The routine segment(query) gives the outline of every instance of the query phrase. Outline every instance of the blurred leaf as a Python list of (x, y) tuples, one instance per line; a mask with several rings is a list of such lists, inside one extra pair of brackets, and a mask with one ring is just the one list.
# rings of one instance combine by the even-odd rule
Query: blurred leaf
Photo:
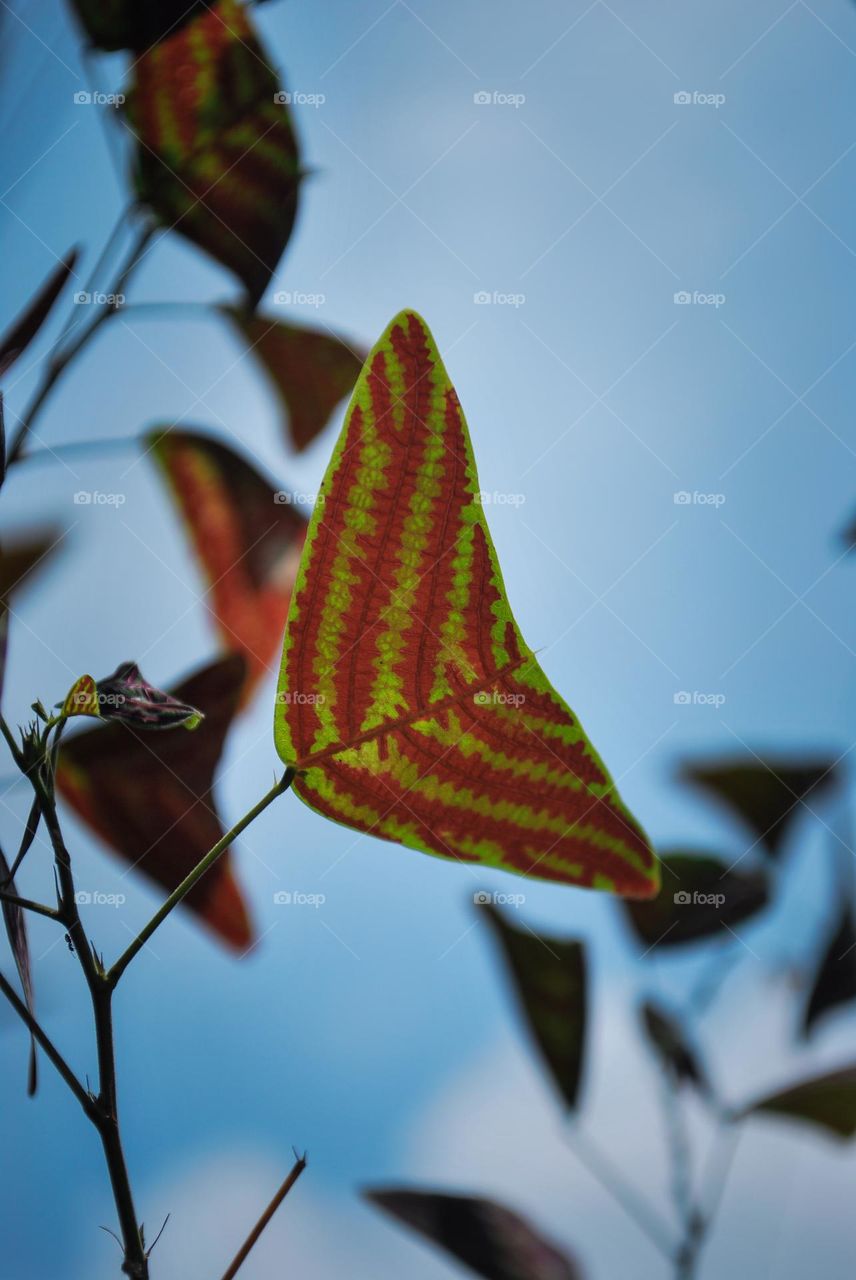
[(851, 903), (846, 901), (825, 944), (820, 962), (803, 1016), (803, 1035), (808, 1036), (813, 1031), (818, 1020), (831, 1010), (856, 999), (856, 931), (854, 927)]
[(678, 851), (662, 855), (662, 887), (656, 898), (646, 903), (627, 902), (622, 904), (632, 929), (646, 948), (682, 944), (717, 935), (727, 936), (727, 930), (761, 910), (768, 902), (768, 881), (764, 873), (731, 871), (725, 862), (711, 856)]
[[(17, 969), (26, 1006), (32, 1014), (34, 1009), (30, 956), (25, 917), (21, 907), (4, 899), (2, 903), (2, 912), (6, 931)], [(37, 1087), (37, 1067), (36, 1046), (35, 1039), (31, 1036), (27, 1091), (31, 1097), (35, 1094)], [(0, 849), (0, 886), (17, 897), (17, 891), (5, 854)]]
[(842, 1138), (850, 1138), (856, 1134), (856, 1065), (803, 1081), (792, 1087), (759, 1100), (740, 1111), (736, 1118), (740, 1119), (763, 1112), (769, 1112), (818, 1126)]
[[(194, 733), (151, 734), (124, 724), (105, 724), (71, 739), (62, 746), (57, 777), (58, 789), (84, 821), (131, 866), (143, 872), (167, 891), (172, 891), (224, 833), (212, 796), (214, 774), (238, 701), (246, 672), (243, 657), (232, 654), (197, 672), (174, 691), (180, 701), (199, 708), (206, 718)], [(233, 877), (228, 851), (222, 856), (184, 900), (218, 936), (239, 950), (247, 949), (253, 937), (242, 895)]]
[(390, 322), (362, 371), (311, 519), (286, 629), (275, 719), (275, 742), (282, 759), (299, 770), (292, 788), (309, 807), (344, 825), (445, 858), (645, 898), (657, 890), (658, 867), (647, 839), (622, 804), (612, 781), (570, 710), (552, 687), (514, 622), (485, 519), (469, 436), (454, 389), (424, 321), (408, 310)]
[(677, 1083), (689, 1082), (702, 1094), (709, 1097), (713, 1094), (698, 1055), (688, 1041), (685, 1029), (674, 1015), (654, 1001), (645, 1001), (641, 1011), (642, 1024), (649, 1042), (663, 1066)]
[(288, 108), (245, 7), (235, 0), (220, 0), (134, 62), (134, 82), (127, 95), (127, 116), (139, 141), (136, 175), (137, 193), (167, 227), (178, 231), (236, 274), (246, 287), (250, 306), (255, 306), (264, 291), (290, 237), (296, 213), (300, 177), (298, 149)]
[(78, 249), (73, 249), (53, 270), (26, 308), (0, 340), (0, 376), (6, 371), (35, 337), (50, 313), (69, 276), (73, 273), (78, 257)]
[(555, 1082), (570, 1108), (576, 1106), (581, 1081), (586, 1029), (587, 991), (585, 951), (582, 943), (538, 934), (527, 928), (515, 928), (492, 906), (481, 907), (494, 929), (504, 952), (525, 1018)]
[(168, 483), (208, 582), (209, 608), (215, 620), (224, 648), (243, 653), (248, 665), (247, 697), (278, 655), (307, 525), (293, 503), (280, 501), (287, 496), (227, 446), (193, 431), (154, 432), (147, 441)]
[(830, 760), (806, 762), (796, 765), (783, 761), (764, 762), (742, 758), (731, 762), (688, 766), (683, 774), (688, 780), (707, 790), (739, 816), (756, 835), (772, 858), (779, 854), (791, 825), (800, 814), (803, 802), (809, 800), (814, 804), (824, 788), (828, 787), (836, 777), (834, 762)]
[(445, 1250), (475, 1273), (489, 1280), (580, 1280), (581, 1274), (576, 1264), (532, 1228), (526, 1220), (494, 1201), (463, 1195), (392, 1189), (365, 1192), (368, 1200)]
[(843, 532), (843, 538), (846, 548), (852, 551), (856, 548), (856, 516), (854, 516)]
[(90, 42), (101, 50), (110, 52), (125, 49), (140, 53), (168, 35), (173, 34), (198, 13), (207, 7), (204, 0), (105, 0), (71, 0)]
[(41, 531), (28, 535), (27, 540), (4, 546), (0, 551), (0, 696), (3, 690), (7, 652), (9, 613), (9, 600), (18, 589), (25, 584), (32, 574), (47, 561), (51, 552), (59, 543), (61, 536), (54, 531)]
[(329, 331), (294, 325), (230, 308), (221, 308), (251, 352), (259, 360), (269, 377), (285, 411), (288, 435), (297, 451), (305, 449), (323, 429), (339, 402), (352, 391), (365, 358), (365, 351), (357, 352), (345, 341)]

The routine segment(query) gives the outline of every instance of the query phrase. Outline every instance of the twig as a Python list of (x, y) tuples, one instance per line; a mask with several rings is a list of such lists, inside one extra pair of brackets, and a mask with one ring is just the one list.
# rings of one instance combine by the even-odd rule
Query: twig
[(246, 1259), (277, 1210), (306, 1167), (306, 1154), (298, 1158), (282, 1185), (253, 1228), (221, 1280), (233, 1280)]
[(93, 1120), (95, 1105), (94, 1100), (77, 1078), (73, 1071), (44, 1031), (39, 1023), (4, 975), (0, 974), (0, 990), (26, 1026), (46, 1056), (50, 1060), (81, 1105), (89, 1118)]

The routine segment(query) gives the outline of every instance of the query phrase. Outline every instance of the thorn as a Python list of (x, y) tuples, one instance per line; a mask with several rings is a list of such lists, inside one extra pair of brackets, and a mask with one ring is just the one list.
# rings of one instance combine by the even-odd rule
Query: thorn
[(152, 1244), (146, 1252), (146, 1258), (149, 1258), (157, 1245), (170, 1219), (170, 1213), (167, 1213), (163, 1223)]
[(112, 1237), (117, 1243), (124, 1256), (124, 1247), (121, 1241), (114, 1231), (108, 1227), (99, 1224), (99, 1229), (100, 1229)]

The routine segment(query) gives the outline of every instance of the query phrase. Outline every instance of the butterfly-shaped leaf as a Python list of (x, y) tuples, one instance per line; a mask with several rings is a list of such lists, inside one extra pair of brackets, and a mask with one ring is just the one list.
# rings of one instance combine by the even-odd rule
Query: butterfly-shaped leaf
[[(33, 1013), (33, 993), (30, 956), (24, 912), (20, 906), (4, 899), (2, 903), (2, 912), (5, 928), (20, 980), (26, 1006)], [(0, 849), (0, 886), (16, 897), (17, 891), (6, 856)], [(37, 1090), (37, 1064), (35, 1039), (31, 1037), (30, 1053), (28, 1073), (28, 1093), (31, 1097)]]
[(343, 339), (325, 329), (294, 325), (263, 315), (224, 308), (224, 312), (251, 353), (261, 364), (282, 403), (285, 414), (285, 430), (297, 452), (305, 449), (323, 429), (337, 405), (352, 391), (365, 357)]
[[(239, 699), (245, 675), (245, 663), (241, 655), (230, 655), (194, 674), (173, 692), (177, 699), (203, 711), (205, 718), (192, 734), (181, 731), (154, 734), (120, 723), (106, 724), (67, 741), (61, 749), (57, 781), (62, 794), (75, 810), (125, 861), (171, 892), (224, 834), (212, 795), (214, 773)], [(184, 901), (224, 940), (241, 951), (249, 945), (253, 937), (244, 901), (226, 853), (195, 886)]]
[(697, 1050), (690, 1044), (685, 1030), (676, 1016), (654, 1001), (646, 1001), (641, 1008), (641, 1019), (648, 1041), (665, 1069), (678, 1084), (685, 1082), (691, 1083), (702, 1095), (710, 1096), (711, 1090)]
[(831, 932), (825, 942), (819, 966), (815, 975), (807, 1004), (804, 1011), (802, 1029), (805, 1036), (811, 1035), (817, 1022), (829, 1012), (856, 999), (856, 930), (854, 926), (852, 905), (849, 901), (844, 904)]
[(168, 35), (174, 34), (182, 25), (206, 7), (205, 0), (79, 0), (71, 0), (92, 45), (104, 51), (126, 49), (140, 53)]
[(367, 1199), (450, 1254), (476, 1274), (489, 1280), (580, 1280), (581, 1274), (575, 1262), (544, 1237), (518, 1214), (491, 1200), (466, 1195), (392, 1189), (367, 1191)]
[(289, 239), (296, 214), (300, 174), (297, 144), (286, 100), (250, 20), (247, 7), (236, 0), (219, 0), (136, 60), (127, 100), (127, 116), (139, 142), (136, 173), (137, 194), (168, 228), (174, 228), (236, 274), (244, 284), (251, 307), (260, 299)]
[(121, 722), (141, 729), (166, 730), (182, 727), (194, 730), (204, 716), (198, 709), (157, 688), (145, 680), (137, 664), (133, 662), (124, 662), (109, 676), (97, 681), (88, 675), (80, 676), (67, 695), (61, 709), (65, 717), (84, 716)]
[(284, 491), (279, 491), (247, 461), (225, 445), (194, 431), (155, 432), (148, 441), (179, 509), (208, 584), (208, 605), (225, 649), (243, 653), (248, 665), (248, 682), (245, 697), (269, 669), (278, 652), (306, 532), (306, 521)]
[(632, 929), (646, 950), (656, 946), (671, 946), (713, 936), (730, 937), (729, 930), (759, 911), (768, 903), (768, 879), (762, 872), (730, 870), (727, 863), (711, 856), (674, 851), (661, 856), (662, 886), (655, 899), (643, 903), (627, 902), (622, 905)]
[(761, 761), (754, 758), (713, 763), (689, 765), (683, 773), (686, 778), (704, 788), (738, 815), (755, 834), (767, 853), (774, 858), (780, 853), (791, 825), (804, 811), (804, 804), (814, 807), (823, 792), (837, 777), (833, 761), (821, 760), (795, 764), (784, 761)]
[(614, 784), (572, 712), (553, 689), (513, 619), (485, 519), (470, 441), (458, 399), (426, 325), (414, 312), (404, 312), (393, 321), (371, 353), (360, 376), (312, 517), (286, 629), (275, 722), (276, 747), (282, 759), (300, 772), (292, 787), (309, 806), (344, 825), (447, 858), (643, 898), (657, 891), (658, 867), (649, 843), (617, 795)]
[(741, 1110), (737, 1118), (768, 1112), (814, 1125), (842, 1138), (848, 1139), (856, 1135), (856, 1065), (809, 1079), (789, 1088), (758, 1100)]
[(511, 925), (502, 913), (490, 906), (480, 907), (492, 924), (502, 948), (528, 1025), (556, 1084), (570, 1108), (577, 1106), (583, 1066), (586, 1030), (587, 1000), (586, 958), (583, 944), (579, 941), (558, 939)]
[(79, 252), (74, 248), (53, 270), (26, 308), (0, 340), (0, 376), (6, 371), (34, 338), (47, 318), (69, 277), (74, 272)]

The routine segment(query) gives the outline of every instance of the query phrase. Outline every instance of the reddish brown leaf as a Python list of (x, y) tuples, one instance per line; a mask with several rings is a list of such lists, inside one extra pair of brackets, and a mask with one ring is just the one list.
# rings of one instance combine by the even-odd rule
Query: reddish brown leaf
[(45, 321), (77, 262), (78, 250), (74, 248), (53, 270), (26, 308), (0, 340), (0, 376), (8, 369), (34, 338)]
[[(245, 676), (245, 660), (239, 655), (229, 655), (193, 675), (174, 691), (176, 698), (203, 711), (205, 719), (193, 733), (180, 732), (152, 734), (118, 723), (104, 725), (67, 741), (61, 750), (57, 780), (60, 792), (75, 810), (121, 858), (171, 892), (224, 834), (212, 795), (214, 773), (238, 702)], [(242, 895), (234, 878), (227, 851), (184, 900), (219, 937), (241, 951), (252, 941), (252, 932)]]
[(325, 329), (293, 325), (264, 316), (224, 307), (224, 312), (250, 351), (261, 363), (283, 405), (288, 435), (297, 451), (305, 449), (323, 429), (339, 402), (352, 391), (365, 359), (365, 352), (354, 348), (343, 339)]
[(242, 652), (248, 663), (247, 698), (259, 679), (265, 675), (278, 653), (306, 531), (306, 523), (293, 504), (281, 500), (287, 496), (226, 445), (192, 431), (154, 432), (149, 445), (168, 482), (208, 584), (208, 604), (225, 649)]

